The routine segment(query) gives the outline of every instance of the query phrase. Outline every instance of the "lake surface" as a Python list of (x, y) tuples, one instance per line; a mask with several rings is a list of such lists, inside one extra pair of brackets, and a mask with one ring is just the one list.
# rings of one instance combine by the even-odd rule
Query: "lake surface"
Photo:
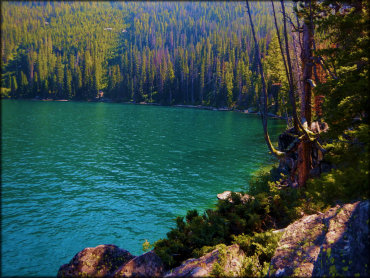
[[(184, 108), (106, 103), (62, 102), (44, 102), (17, 100), (2, 100), (2, 243), (2, 275), (37, 276), (55, 276), (59, 268), (85, 247), (94, 247), (100, 244), (114, 244), (136, 255), (142, 254), (142, 244), (146, 238), (152, 243), (166, 235), (170, 228), (175, 226), (174, 218), (193, 208), (201, 210), (212, 207), (217, 201), (216, 194), (228, 190), (247, 190), (250, 175), (263, 164), (272, 160), (265, 145), (260, 117), (233, 112), (210, 111)], [(280, 120), (269, 120), (271, 137), (276, 139), (278, 134), (286, 124)]]

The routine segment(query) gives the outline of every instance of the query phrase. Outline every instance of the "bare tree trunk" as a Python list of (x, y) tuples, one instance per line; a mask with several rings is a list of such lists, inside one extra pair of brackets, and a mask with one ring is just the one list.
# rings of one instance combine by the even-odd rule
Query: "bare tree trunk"
[[(296, 60), (297, 74), (298, 91), (301, 99), (302, 99), (302, 95), (301, 95), (303, 91), (302, 79), (301, 75), (302, 71), (300, 66), (299, 63), (299, 57), (301, 57), (302, 48), (301, 35), (301, 27), (297, 13), (295, 13), (296, 21), (296, 28), (298, 40), (298, 47), (295, 43), (294, 35), (293, 38), (293, 47), (295, 55)], [(295, 8), (298, 9), (297, 6), (298, 6), (297, 2), (295, 2)], [(294, 26), (291, 27), (294, 28)]]
[(284, 0), (281, 0), (281, 5), (282, 9), (283, 17), (284, 30), (285, 44), (287, 59), (288, 69), (287, 67), (289, 77), (288, 82), (289, 80), (289, 99), (291, 103), (293, 112), (294, 127), (297, 132), (299, 131), (299, 121), (297, 113), (296, 102), (295, 104), (294, 88), (293, 81), (292, 68), (289, 50), (286, 23), (285, 7), (283, 1)]
[(304, 22), (303, 25), (303, 49), (302, 54), (303, 76), (303, 80), (304, 84), (301, 105), (301, 118), (306, 120), (309, 128), (311, 122), (311, 100), (312, 96), (311, 85), (309, 80), (312, 80), (313, 67), (312, 52), (313, 41), (312, 24)]
[(299, 58), (300, 54), (299, 53), (299, 49), (296, 43), (296, 40), (293, 35), (292, 38), (294, 39), (292, 40), (293, 44), (293, 48), (295, 57), (296, 64), (296, 68), (295, 72), (297, 80), (297, 84), (298, 92), (302, 92), (303, 90), (301, 74), (301, 69), (299, 65)]
[[(310, 128), (312, 115), (312, 107), (311, 102), (312, 94), (312, 90), (311, 86), (312, 84), (313, 64), (314, 64), (312, 52), (314, 38), (313, 37), (313, 28), (311, 10), (311, 4), (310, 0), (305, 2), (305, 7), (310, 9), (309, 19), (303, 21), (303, 30), (302, 47), (303, 47), (301, 55), (302, 55), (303, 87), (302, 97), (301, 102), (301, 116), (303, 124), (306, 121), (308, 129)], [(304, 186), (309, 176), (312, 164), (311, 157), (311, 152), (312, 146), (311, 142), (308, 138), (300, 143), (298, 147), (298, 183), (300, 186)]]
[[(296, 33), (297, 33), (295, 37), (294, 34), (294, 30), (293, 32), (294, 26), (292, 26), (292, 30), (291, 31), (292, 37), (293, 49), (295, 57), (296, 65), (296, 71), (295, 71), (297, 79), (297, 85), (298, 91), (300, 94), (303, 90), (301, 74), (301, 69), (299, 63), (299, 57), (301, 56), (301, 52), (299, 51), (301, 46), (300, 33), (300, 28), (299, 20), (297, 14), (296, 15), (297, 27)], [(295, 4), (297, 8), (297, 3), (295, 3)], [(298, 37), (298, 41), (296, 43), (296, 41)]]
[(264, 132), (264, 137), (268, 147), (271, 153), (278, 157), (282, 157), (285, 154), (275, 149), (272, 144), (269, 137), (267, 123), (267, 93), (265, 79), (260, 55), (258, 42), (257, 42), (255, 33), (254, 26), (251, 16), (249, 4), (248, 0), (246, 1), (247, 7), (247, 9), (250, 21), (251, 27), (252, 32), (255, 44), (258, 67), (260, 72), (262, 84), (262, 90), (260, 98), (260, 110)]
[[(311, 167), (311, 141), (306, 129), (309, 128), (311, 123), (311, 85), (309, 81), (312, 77), (312, 68), (313, 64), (312, 57), (313, 27), (311, 24), (312, 21), (305, 21), (303, 27), (303, 35), (302, 52), (303, 83), (304, 81), (301, 102), (301, 114), (302, 122), (307, 122), (307, 127), (302, 126), (296, 114), (295, 100), (291, 98), (295, 96), (290, 92), (290, 96), (293, 107), (293, 115), (296, 121), (295, 128), (299, 125), (300, 129), (305, 133), (302, 139), (298, 146), (298, 161), (297, 165), (298, 177), (298, 183), (300, 187), (305, 186)], [(281, 0), (284, 24), (284, 32), (285, 38), (288, 67), (290, 78), (290, 89), (293, 90), (293, 84), (292, 69), (290, 59), (286, 26), (285, 9), (283, 1)], [(306, 2), (306, 8), (308, 5)]]

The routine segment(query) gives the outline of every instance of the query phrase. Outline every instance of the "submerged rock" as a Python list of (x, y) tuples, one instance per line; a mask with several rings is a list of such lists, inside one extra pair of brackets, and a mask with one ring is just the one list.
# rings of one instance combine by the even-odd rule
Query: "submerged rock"
[(369, 217), (369, 201), (364, 201), (351, 204), (339, 205), (323, 213), (306, 216), (290, 225), (286, 228), (273, 257), (270, 265), (269, 276), (297, 276), (301, 277), (316, 276), (369, 276), (368, 264), (369, 244), (369, 229), (368, 225)]
[(114, 277), (159, 277), (163, 275), (164, 270), (164, 266), (162, 260), (153, 252), (155, 251), (151, 251), (139, 256), (135, 257), (124, 265), (117, 269), (115, 273), (114, 272)]
[(80, 276), (103, 277), (108, 277), (113, 275), (116, 270), (127, 262), (135, 257), (127, 251), (123, 249), (121, 249), (114, 245), (98, 245), (100, 246), (86, 248), (81, 251), (74, 256), (71, 261), (67, 264), (62, 265), (59, 270), (57, 276), (60, 277), (75, 277)]
[(219, 267), (221, 267), (222, 271), (225, 275), (237, 277), (240, 276), (242, 268), (242, 263), (245, 256), (244, 252), (240, 249), (239, 245), (235, 244), (230, 246), (225, 247), (224, 250), (217, 249), (197, 259), (190, 259), (186, 260), (183, 264), (177, 267), (166, 273), (164, 277), (210, 277), (217, 263)]

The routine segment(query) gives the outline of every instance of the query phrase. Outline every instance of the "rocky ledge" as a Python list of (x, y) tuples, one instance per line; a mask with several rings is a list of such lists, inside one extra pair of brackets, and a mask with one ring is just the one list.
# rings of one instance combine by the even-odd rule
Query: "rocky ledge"
[(301, 277), (322, 276), (369, 276), (369, 226), (369, 201), (357, 202), (352, 204), (338, 205), (323, 213), (306, 216), (290, 225), (286, 228), (273, 257), (270, 265), (269, 276), (297, 276)]
[[(338, 205), (323, 213), (306, 216), (286, 227), (270, 264), (268, 276), (297, 276), (301, 277), (322, 276), (369, 276), (369, 213), (370, 201), (359, 201), (352, 204)], [(166, 270), (160, 258), (152, 250), (140, 256), (134, 256), (127, 251), (119, 248), (114, 245), (100, 245), (94, 248), (87, 248), (76, 254), (69, 263), (61, 266), (58, 273), (58, 277), (164, 277), (210, 277), (217, 268), (229, 276), (240, 276), (245, 258), (245, 253), (235, 244), (230, 246), (219, 245), (217, 249), (212, 251), (197, 259), (188, 259), (179, 266), (171, 270)], [(230, 195), (224, 194), (227, 201)]]
[(232, 245), (220, 247), (213, 251), (197, 259), (189, 259), (184, 262), (179, 266), (166, 273), (164, 277), (209, 277), (213, 274), (216, 264), (221, 268), (222, 272), (231, 277), (240, 277), (242, 272), (242, 264), (245, 257), (244, 253), (237, 244)]
[(152, 251), (146, 253), (140, 256), (134, 256), (127, 251), (114, 245), (100, 245), (93, 248), (86, 248), (76, 254), (70, 262), (61, 266), (56, 277), (157, 277), (162, 276), (164, 269), (161, 259)]

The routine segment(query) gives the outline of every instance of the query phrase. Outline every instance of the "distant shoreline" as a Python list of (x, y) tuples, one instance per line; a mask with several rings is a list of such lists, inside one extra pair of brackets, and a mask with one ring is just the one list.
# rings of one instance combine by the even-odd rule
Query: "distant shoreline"
[[(79, 100), (57, 99), (39, 99), (35, 98), (31, 99), (24, 98), (26, 99), (19, 98), (21, 99), (14, 99), (17, 100), (22, 100), (41, 101), (45, 101), (50, 102), (48, 101), (69, 102), (92, 102), (115, 103), (119, 103), (139, 105), (148, 105), (168, 107), (174, 107), (187, 108), (204, 110), (219, 111), (231, 111), (246, 114), (256, 115), (260, 115), (260, 112), (252, 112), (247, 111), (251, 108), (247, 109), (236, 109), (224, 107), (219, 107), (221, 108), (211, 106), (197, 105), (178, 104), (172, 105), (165, 105), (157, 103), (139, 102), (140, 103), (133, 102), (115, 101), (110, 99), (96, 100)], [(272, 113), (268, 113), (267, 116), (270, 118), (274, 118), (283, 120), (287, 120), (287, 118), (285, 117), (276, 115)]]

